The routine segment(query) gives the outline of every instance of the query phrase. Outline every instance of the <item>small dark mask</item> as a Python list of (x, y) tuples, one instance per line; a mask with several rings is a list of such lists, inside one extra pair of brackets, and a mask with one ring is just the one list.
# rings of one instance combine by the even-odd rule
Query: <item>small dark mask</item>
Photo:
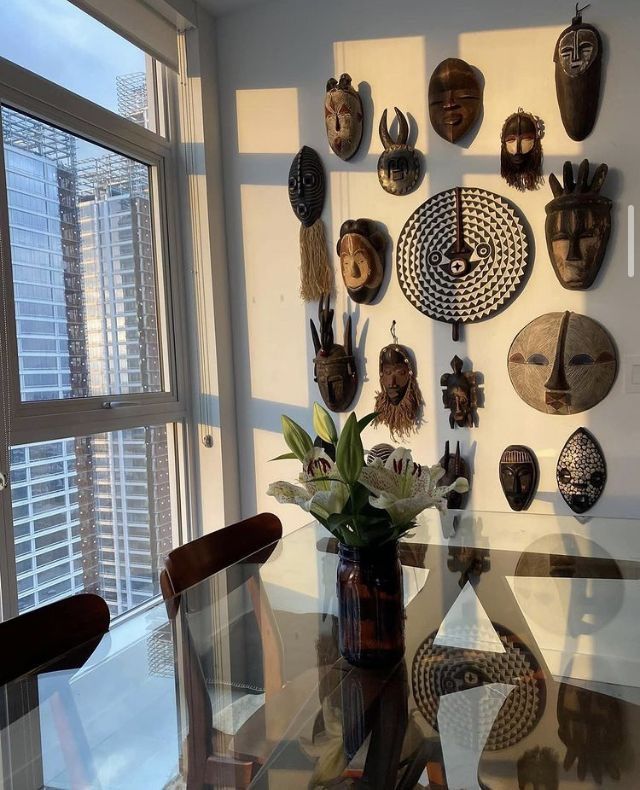
[(454, 143), (466, 134), (478, 120), (482, 109), (482, 87), (472, 67), (462, 59), (448, 58), (437, 66), (430, 79), (428, 91), (429, 113), (432, 126), (439, 136), (448, 141)]
[[(439, 465), (444, 469), (445, 473), (439, 482), (440, 486), (452, 485), (458, 477), (462, 477), (470, 481), (469, 470), (467, 463), (460, 453), (460, 443), (457, 442), (455, 455), (450, 454), (450, 449), (449, 440), (445, 444), (445, 452), (443, 456), (439, 461)], [(462, 509), (466, 503), (467, 493), (459, 493), (455, 491), (451, 491), (446, 497), (449, 509)]]
[(554, 174), (549, 175), (549, 181), (554, 197), (546, 206), (545, 232), (548, 251), (555, 273), (563, 287), (572, 290), (587, 290), (593, 283), (602, 265), (611, 231), (611, 200), (599, 194), (609, 169), (605, 163), (598, 165), (589, 183), (589, 162), (585, 158), (579, 166), (577, 181), (573, 181), (573, 167), (569, 161), (564, 164), (562, 186)]
[(345, 411), (353, 400), (357, 389), (358, 379), (352, 348), (351, 317), (347, 318), (344, 336), (344, 347), (334, 343), (333, 326), (334, 311), (329, 307), (329, 296), (326, 296), (326, 304), (323, 296), (320, 300), (318, 312), (320, 331), (320, 337), (312, 319), (310, 319), (311, 332), (316, 354), (314, 361), (314, 379), (317, 383), (322, 397), (326, 405), (331, 411), (338, 412)]
[(533, 190), (539, 187), (543, 180), (542, 175), (542, 161), (543, 157), (541, 141), (541, 123), (532, 115), (519, 108), (518, 112), (508, 117), (503, 126), (501, 134), (501, 175), (509, 185), (521, 191)]
[(605, 487), (607, 476), (605, 459), (602, 451), (594, 436), (586, 428), (578, 428), (570, 437), (561, 452), (557, 464), (556, 476), (559, 490), (564, 500), (575, 513), (581, 514), (587, 511), (598, 501)]
[(387, 122), (387, 110), (385, 109), (382, 115), (379, 127), (379, 134), (385, 149), (378, 160), (378, 178), (383, 189), (391, 194), (398, 195), (404, 195), (414, 190), (420, 177), (420, 159), (414, 148), (407, 144), (409, 133), (408, 123), (403, 113), (396, 106), (395, 111), (398, 124), (398, 138), (394, 141), (389, 132)]
[(321, 216), (325, 197), (325, 177), (322, 163), (316, 151), (307, 146), (303, 147), (294, 158), (289, 172), (288, 187), (290, 203), (294, 212), (302, 224), (306, 227), (313, 225)]
[(350, 297), (356, 302), (368, 304), (374, 300), (383, 281), (386, 244), (386, 238), (373, 221), (361, 218), (356, 220), (346, 220), (340, 228), (340, 239), (337, 245), (337, 252), (340, 258), (342, 277)]
[(379, 372), (380, 390), (376, 393), (375, 406), (376, 417), (373, 422), (374, 427), (383, 424), (389, 428), (392, 438), (404, 438), (417, 429), (420, 421), (420, 415), (423, 399), (418, 384), (414, 366), (407, 349), (396, 342), (395, 320), (392, 325), (392, 335), (394, 342), (381, 350), (379, 357)]
[(503, 491), (511, 509), (515, 511), (520, 511), (528, 509), (535, 494), (538, 482), (538, 467), (535, 455), (529, 448), (519, 445), (511, 445), (504, 450), (500, 459), (499, 470), (500, 481)]
[(598, 109), (602, 66), (602, 39), (597, 29), (593, 26), (582, 22), (582, 15), (576, 4), (576, 14), (570, 26), (563, 30), (557, 41), (554, 52), (556, 91), (562, 121), (569, 138), (578, 141), (584, 140), (591, 132), (595, 123)]
[(359, 94), (352, 86), (352, 81), (350, 75), (342, 74), (337, 82), (333, 77), (327, 81), (325, 103), (325, 120), (328, 142), (333, 152), (344, 161), (348, 160), (355, 155), (361, 142), (363, 131), (363, 111), (362, 104)]
[(462, 372), (463, 360), (456, 355), (451, 361), (452, 373), (446, 373), (441, 376), (440, 384), (444, 389), (442, 394), (444, 407), (450, 410), (449, 422), (451, 428), (458, 426), (474, 427), (474, 413), (477, 406), (477, 397), (478, 391), (475, 371)]

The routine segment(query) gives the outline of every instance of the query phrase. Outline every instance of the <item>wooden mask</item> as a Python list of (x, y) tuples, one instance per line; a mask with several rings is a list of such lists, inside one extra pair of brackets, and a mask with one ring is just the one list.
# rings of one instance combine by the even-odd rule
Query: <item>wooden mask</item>
[[(450, 452), (450, 445), (448, 440), (445, 444), (445, 452), (443, 456), (439, 461), (439, 465), (444, 469), (445, 473), (439, 482), (440, 486), (452, 485), (458, 477), (462, 477), (470, 481), (469, 470), (468, 465), (460, 452), (460, 442), (456, 443), (456, 451), (453, 456)], [(446, 497), (449, 508), (456, 509), (462, 509), (466, 503), (467, 493), (460, 493), (452, 490)]]
[(385, 149), (378, 160), (378, 178), (383, 189), (391, 194), (398, 195), (403, 195), (413, 191), (416, 187), (420, 176), (420, 159), (413, 147), (407, 144), (409, 133), (408, 123), (403, 113), (395, 106), (395, 111), (398, 122), (398, 138), (394, 141), (389, 132), (387, 121), (387, 110), (385, 109), (382, 115), (379, 126), (379, 134)]
[(342, 74), (337, 82), (334, 78), (329, 79), (326, 86), (325, 107), (325, 122), (328, 141), (333, 152), (344, 161), (348, 160), (355, 155), (361, 142), (363, 131), (363, 108), (359, 94), (352, 86), (352, 81), (349, 74)]
[(580, 427), (569, 438), (561, 452), (557, 464), (556, 476), (559, 490), (565, 501), (574, 512), (581, 514), (590, 509), (600, 497), (605, 487), (607, 477), (605, 457), (595, 437), (587, 429)]
[(602, 265), (611, 231), (611, 200), (599, 194), (608, 172), (607, 164), (600, 164), (589, 183), (589, 162), (585, 158), (579, 166), (577, 180), (574, 184), (572, 164), (568, 161), (564, 165), (562, 186), (554, 174), (549, 175), (549, 181), (554, 197), (546, 206), (545, 232), (548, 252), (556, 275), (564, 288), (572, 290), (587, 290), (593, 283)]
[(316, 355), (314, 362), (314, 377), (326, 406), (332, 411), (339, 412), (345, 411), (351, 405), (357, 389), (358, 379), (356, 366), (352, 348), (351, 317), (349, 316), (346, 321), (343, 346), (334, 343), (333, 324), (334, 310), (330, 308), (328, 295), (325, 301), (322, 297), (319, 302), (318, 314), (320, 331), (320, 336), (312, 319), (310, 319), (311, 332)]
[(446, 373), (441, 376), (440, 384), (444, 389), (442, 394), (444, 407), (450, 410), (449, 421), (451, 427), (474, 427), (474, 413), (477, 406), (477, 388), (476, 373), (472, 371), (468, 372), (462, 372), (463, 360), (456, 355), (451, 361), (452, 373)]
[(562, 121), (569, 138), (578, 141), (584, 140), (591, 132), (595, 123), (599, 102), (602, 62), (602, 40), (598, 31), (594, 26), (582, 22), (582, 11), (576, 3), (576, 13), (570, 26), (563, 30), (556, 43), (554, 53), (556, 92)]
[(576, 414), (591, 408), (604, 399), (612, 387), (617, 371), (617, 352), (611, 336), (599, 323), (583, 315), (567, 311), (545, 314), (533, 320), (518, 333), (511, 345), (508, 356), (508, 369), (512, 385), (520, 397), (531, 406), (541, 412), (557, 415)]
[(520, 445), (510, 445), (502, 453), (499, 465), (499, 476), (502, 489), (511, 509), (515, 511), (527, 510), (536, 492), (539, 474), (537, 461), (534, 453), (527, 447)]
[(288, 180), (288, 192), (292, 209), (301, 223), (300, 230), (301, 277), (300, 294), (304, 301), (314, 301), (331, 292), (333, 284), (333, 275), (329, 258), (324, 227), (321, 218), (325, 196), (325, 175), (321, 160), (316, 151), (307, 146), (303, 146), (293, 160), (290, 168)]
[(541, 140), (541, 122), (532, 115), (519, 108), (517, 112), (509, 116), (504, 123), (501, 134), (501, 175), (509, 185), (521, 191), (538, 189), (542, 182), (542, 164), (543, 156)]
[(380, 390), (376, 395), (374, 411), (378, 414), (372, 424), (375, 426), (383, 424), (389, 428), (393, 439), (406, 437), (416, 430), (419, 424), (421, 408), (424, 402), (418, 384), (414, 366), (407, 348), (395, 342), (395, 334), (392, 326), (393, 343), (383, 348), (379, 356), (379, 366)]
[(340, 258), (342, 277), (349, 295), (355, 302), (369, 304), (375, 299), (383, 280), (386, 248), (386, 235), (380, 231), (372, 220), (363, 218), (355, 220), (348, 220), (343, 223), (340, 230), (340, 239), (337, 245), (337, 252)]
[(428, 91), (429, 113), (432, 126), (439, 136), (450, 142), (455, 143), (471, 129), (480, 116), (482, 109), (482, 87), (472, 67), (463, 60), (456, 58), (448, 58), (437, 66), (430, 79)]

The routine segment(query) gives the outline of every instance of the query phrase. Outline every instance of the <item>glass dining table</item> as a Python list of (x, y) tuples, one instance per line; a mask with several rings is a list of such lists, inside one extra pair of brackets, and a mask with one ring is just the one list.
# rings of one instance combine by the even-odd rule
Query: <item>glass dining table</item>
[(375, 670), (353, 668), (339, 654), (336, 588), (337, 544), (317, 522), (294, 530), (277, 543), (207, 579), (171, 601), (158, 601), (113, 626), (79, 668), (61, 658), (3, 687), (0, 708), (0, 764), (4, 788), (74, 788), (133, 789), (223, 787), (288, 788), (394, 788), (548, 790), (559, 788), (640, 788), (640, 521), (464, 511), (441, 518), (437, 512), (424, 513), (412, 535), (400, 544), (405, 608), (405, 656), (397, 665)]

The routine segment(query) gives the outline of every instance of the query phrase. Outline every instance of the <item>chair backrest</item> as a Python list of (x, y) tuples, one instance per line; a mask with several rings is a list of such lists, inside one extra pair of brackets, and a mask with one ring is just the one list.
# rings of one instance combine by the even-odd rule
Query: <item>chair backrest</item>
[(109, 629), (110, 615), (107, 604), (100, 596), (89, 593), (82, 593), (41, 607), (0, 623), (0, 643), (2, 647), (2, 656), (0, 660), (0, 686), (5, 684), (23, 675), (32, 672), (42, 665), (54, 662), (47, 670), (80, 667), (93, 652), (99, 640)]
[(268, 548), (282, 537), (282, 524), (278, 517), (270, 513), (262, 513), (199, 538), (171, 551), (165, 561), (165, 569), (160, 576), (161, 588), (165, 600), (178, 595), (186, 589), (223, 569), (265, 549), (265, 553), (255, 557), (256, 562), (264, 562), (273, 550)]

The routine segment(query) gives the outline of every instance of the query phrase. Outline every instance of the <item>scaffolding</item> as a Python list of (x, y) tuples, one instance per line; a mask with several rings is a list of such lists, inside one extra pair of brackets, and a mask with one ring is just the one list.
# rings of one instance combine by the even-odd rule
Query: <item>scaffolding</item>
[(118, 107), (118, 113), (132, 121), (146, 128), (148, 124), (148, 103), (147, 76), (145, 72), (138, 72), (116, 77), (116, 84)]
[(149, 179), (148, 166), (119, 154), (112, 153), (104, 156), (80, 160), (77, 164), (77, 174), (79, 202), (95, 201), (118, 196), (149, 198)]
[(49, 124), (3, 106), (2, 111), (2, 130), (4, 143), (43, 157), (72, 173), (76, 166), (76, 141), (74, 136)]

